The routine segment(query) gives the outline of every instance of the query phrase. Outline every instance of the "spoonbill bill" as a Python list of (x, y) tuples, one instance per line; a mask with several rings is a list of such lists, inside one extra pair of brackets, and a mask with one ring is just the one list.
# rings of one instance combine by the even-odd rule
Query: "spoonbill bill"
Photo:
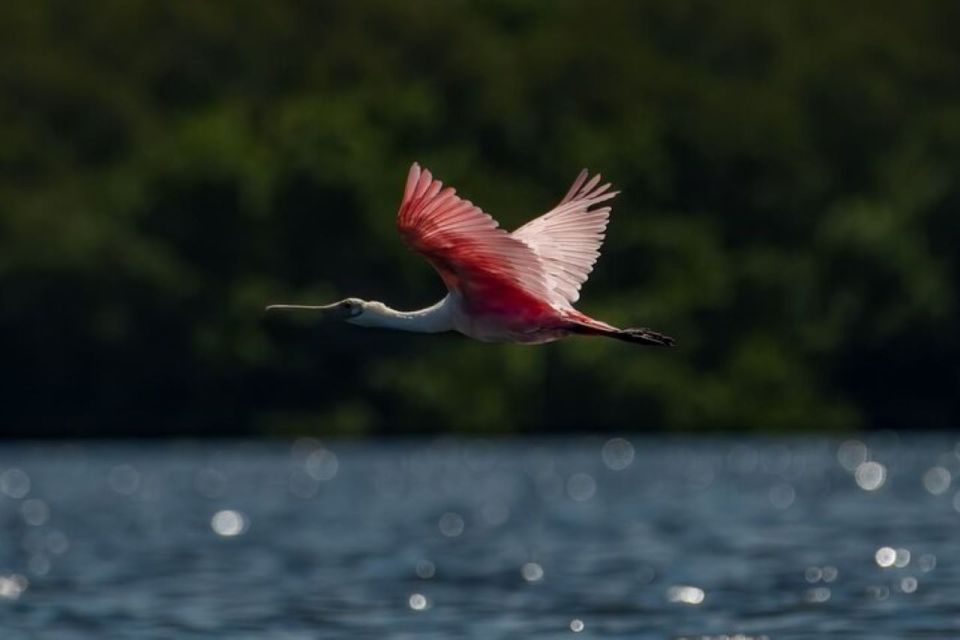
[(308, 310), (356, 325), (429, 333), (455, 331), (484, 342), (543, 343), (574, 335), (600, 336), (643, 345), (672, 346), (674, 339), (646, 328), (620, 328), (592, 318), (572, 307), (598, 257), (611, 207), (602, 205), (617, 195), (609, 183), (600, 184), (601, 176), (581, 171), (563, 199), (554, 208), (511, 232), (506, 231), (489, 215), (414, 163), (409, 170), (396, 222), (401, 236), (433, 265), (448, 288), (447, 296), (432, 306), (416, 311), (397, 311), (380, 302), (351, 298), (323, 306), (272, 304), (267, 310)]

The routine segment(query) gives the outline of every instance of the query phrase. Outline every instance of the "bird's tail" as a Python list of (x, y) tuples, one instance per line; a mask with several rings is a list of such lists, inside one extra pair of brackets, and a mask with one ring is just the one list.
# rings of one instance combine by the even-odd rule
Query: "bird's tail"
[(663, 346), (672, 347), (675, 343), (673, 338), (647, 328), (632, 328), (620, 329), (604, 323), (592, 320), (588, 322), (574, 322), (570, 327), (570, 331), (576, 334), (606, 337), (631, 343), (652, 346)]

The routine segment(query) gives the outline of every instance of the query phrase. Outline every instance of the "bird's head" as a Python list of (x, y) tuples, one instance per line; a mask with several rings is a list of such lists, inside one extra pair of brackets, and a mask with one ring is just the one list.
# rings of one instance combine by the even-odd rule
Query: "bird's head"
[(359, 321), (365, 312), (374, 304), (357, 298), (349, 298), (327, 305), (305, 305), (277, 304), (266, 307), (266, 311), (304, 310), (317, 312), (324, 319), (352, 322)]

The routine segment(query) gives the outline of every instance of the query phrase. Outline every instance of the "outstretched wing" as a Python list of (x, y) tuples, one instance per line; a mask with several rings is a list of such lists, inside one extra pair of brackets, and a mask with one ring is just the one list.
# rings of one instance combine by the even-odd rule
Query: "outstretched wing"
[(459, 292), (470, 306), (487, 309), (503, 307), (520, 302), (549, 301), (550, 297), (540, 260), (529, 246), (500, 228), (495, 220), (472, 203), (457, 196), (454, 188), (444, 188), (440, 181), (414, 163), (409, 172), (397, 219), (398, 230), (408, 243), (427, 258), (440, 274), (448, 288)]
[(579, 290), (588, 277), (599, 255), (611, 208), (607, 206), (591, 208), (616, 196), (619, 192), (610, 190), (610, 183), (597, 186), (601, 178), (599, 174), (587, 181), (588, 173), (585, 168), (580, 173), (563, 199), (555, 208), (515, 230), (511, 236), (529, 246), (539, 258), (543, 265), (547, 288), (564, 301), (571, 305), (579, 299)]

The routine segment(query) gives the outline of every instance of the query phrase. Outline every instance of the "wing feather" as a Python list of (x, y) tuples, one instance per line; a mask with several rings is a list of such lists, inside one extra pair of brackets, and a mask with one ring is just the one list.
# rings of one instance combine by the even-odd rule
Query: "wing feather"
[(511, 235), (531, 248), (543, 264), (546, 287), (568, 307), (578, 300), (581, 286), (587, 279), (599, 255), (611, 209), (610, 206), (594, 207), (615, 197), (620, 192), (610, 191), (611, 183), (599, 185), (601, 177), (598, 173), (588, 180), (589, 173), (584, 169), (579, 174), (560, 203), (550, 211), (518, 228)]
[(399, 232), (409, 245), (425, 256), (438, 271), (449, 289), (457, 291), (473, 306), (488, 308), (517, 303), (550, 303), (552, 297), (545, 278), (544, 268), (535, 251), (527, 244), (501, 229), (493, 218), (471, 202), (459, 197), (452, 187), (443, 188), (444, 184), (414, 162), (409, 172), (397, 218)]

